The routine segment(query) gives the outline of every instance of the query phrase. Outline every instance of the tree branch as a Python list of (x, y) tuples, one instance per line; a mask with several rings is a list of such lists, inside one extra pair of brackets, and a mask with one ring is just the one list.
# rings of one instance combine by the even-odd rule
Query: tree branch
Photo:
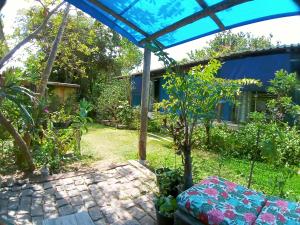
[(46, 25), (50, 18), (64, 3), (65, 2), (61, 2), (60, 4), (56, 6), (53, 10), (48, 13), (48, 14), (41, 25), (34, 31), (25, 38), (20, 42), (10, 51), (0, 60), (0, 70), (4, 65), (15, 53), (18, 50), (24, 45), (36, 37), (40, 32)]
[(47, 63), (46, 67), (42, 75), (42, 77), (38, 93), (39, 93), (40, 98), (44, 97), (47, 85), (53, 66), (57, 53), (59, 44), (61, 41), (65, 28), (67, 24), (67, 19), (70, 9), (70, 4), (68, 3), (63, 16), (63, 19), (60, 26), (56, 37), (53, 43), (52, 47)]

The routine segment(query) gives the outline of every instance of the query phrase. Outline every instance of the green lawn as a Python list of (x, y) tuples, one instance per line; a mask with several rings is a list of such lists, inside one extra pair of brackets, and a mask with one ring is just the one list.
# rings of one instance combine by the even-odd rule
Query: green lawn
[[(93, 157), (101, 162), (105, 162), (116, 163), (125, 162), (129, 159), (137, 159), (138, 135), (138, 131), (126, 130), (120, 130), (100, 125), (93, 125), (89, 127), (89, 132), (83, 136), (82, 144), (83, 154), (92, 155)], [(198, 150), (193, 150), (193, 169), (194, 181), (197, 182), (203, 178), (214, 175), (220, 175), (225, 178), (243, 185), (246, 185), (250, 162), (250, 161), (234, 159), (225, 159), (221, 171), (219, 168), (219, 157), (215, 154)], [(173, 167), (181, 167), (181, 156), (175, 156), (172, 146), (171, 138), (166, 137), (160, 138), (156, 135), (149, 134), (147, 145), (147, 159), (151, 168), (153, 169), (164, 166)], [(252, 188), (270, 194), (272, 193), (273, 188), (270, 184), (270, 180), (274, 179), (276, 175), (283, 169), (279, 168), (274, 169), (271, 165), (261, 163), (257, 163), (254, 172), (254, 180)], [(289, 198), (295, 200), (300, 200), (300, 175), (297, 175), (288, 181), (286, 191), (290, 191)], [(278, 194), (275, 190), (274, 195)]]

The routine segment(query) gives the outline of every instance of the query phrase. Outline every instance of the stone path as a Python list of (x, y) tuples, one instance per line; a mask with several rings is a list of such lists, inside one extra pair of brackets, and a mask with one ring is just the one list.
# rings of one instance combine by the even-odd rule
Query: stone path
[(113, 169), (102, 171), (91, 171), (87, 173), (70, 173), (58, 178), (53, 177), (42, 182), (28, 182), (22, 185), (15, 185), (8, 187), (0, 188), (0, 216), (1, 216), (18, 225), (40, 225), (44, 219), (53, 218), (68, 215), (79, 212), (88, 212), (90, 216), (96, 225), (112, 224), (115, 225), (156, 225), (155, 210), (153, 200), (153, 192), (156, 191), (155, 178), (154, 174), (140, 164), (134, 161), (130, 161), (127, 165), (120, 166)]

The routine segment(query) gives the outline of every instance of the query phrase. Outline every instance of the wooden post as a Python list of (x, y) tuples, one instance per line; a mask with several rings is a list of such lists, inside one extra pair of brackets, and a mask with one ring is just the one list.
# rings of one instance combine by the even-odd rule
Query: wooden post
[(144, 51), (144, 63), (143, 68), (142, 83), (141, 104), (141, 124), (140, 128), (139, 147), (139, 159), (141, 163), (144, 163), (146, 159), (146, 149), (147, 137), (148, 117), (148, 112), (149, 96), (150, 76), (151, 53), (149, 49), (145, 48)]

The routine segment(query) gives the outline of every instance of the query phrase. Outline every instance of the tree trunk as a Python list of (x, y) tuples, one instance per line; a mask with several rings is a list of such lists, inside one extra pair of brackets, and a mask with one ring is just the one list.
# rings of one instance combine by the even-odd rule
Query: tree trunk
[(209, 123), (205, 123), (206, 137), (206, 143), (207, 147), (210, 147), (210, 138), (211, 140), (210, 133), (210, 124)]
[(58, 9), (59, 8), (64, 4), (64, 1), (58, 5), (51, 11), (48, 14), (45, 18), (42, 24), (34, 31), (25, 38), (20, 42), (10, 51), (0, 60), (0, 70), (6, 62), (14, 55), (17, 50), (18, 50), (24, 45), (36, 37), (40, 32), (46, 25), (50, 18)]
[(189, 146), (185, 146), (184, 153), (183, 151), (184, 157), (184, 190), (185, 190), (193, 186), (192, 171), (192, 164), (191, 151), (191, 147)]
[(250, 188), (252, 183), (253, 173), (255, 161), (253, 160), (252, 159), (250, 167), (250, 171), (249, 176), (248, 183), (247, 187)]
[(43, 98), (45, 95), (45, 91), (47, 86), (48, 80), (52, 70), (53, 66), (57, 53), (59, 44), (61, 41), (65, 28), (67, 24), (67, 19), (70, 9), (70, 4), (68, 3), (64, 13), (63, 18), (56, 37), (53, 43), (49, 57), (47, 63), (46, 67), (42, 75), (41, 81), (38, 93), (39, 93), (40, 98)]
[(31, 154), (24, 140), (23, 140), (21, 136), (12, 125), (8, 119), (6, 119), (4, 115), (0, 112), (0, 123), (3, 127), (7, 128), (6, 129), (14, 139), (15, 141), (15, 142), (19, 148), (19, 149), (24, 156), (28, 165), (28, 168), (29, 172), (33, 172), (35, 168)]

